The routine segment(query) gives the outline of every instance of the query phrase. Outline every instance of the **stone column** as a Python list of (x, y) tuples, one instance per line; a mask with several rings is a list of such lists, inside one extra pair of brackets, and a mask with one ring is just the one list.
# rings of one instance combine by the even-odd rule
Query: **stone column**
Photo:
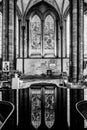
[(27, 58), (29, 58), (29, 18), (27, 21)]
[(79, 0), (79, 25), (78, 23), (79, 27), (79, 32), (78, 30), (79, 34), (79, 37), (78, 35), (79, 40), (78, 44), (79, 43), (78, 47), (79, 45), (79, 54), (78, 55), (79, 57), (78, 64), (79, 62), (78, 67), (78, 80), (80, 80), (83, 76), (83, 68), (84, 54), (84, 10), (83, 7), (84, 7), (83, 3), (84, 5), (83, 0)]
[(62, 23), (60, 27), (61, 35), (61, 74), (63, 71), (63, 25)]
[(9, 29), (9, 0), (3, 0), (3, 11), (2, 16), (3, 14), (2, 19), (2, 26), (3, 24), (2, 29), (2, 44), (3, 42), (2, 47), (3, 45), (2, 50), (3, 54), (2, 57), (3, 61), (8, 61), (9, 59), (9, 55), (8, 57), (9, 52), (9, 48), (8, 50), (9, 44), (9, 35), (8, 37)]
[(64, 34), (65, 36), (64, 43), (65, 41), (65, 47), (64, 45), (65, 49), (65, 57), (67, 57), (67, 34), (66, 36), (67, 32), (67, 22), (65, 18), (64, 22), (65, 30)]
[(16, 51), (16, 46), (15, 41), (16, 43), (15, 38), (15, 28), (16, 20), (15, 22), (16, 16), (15, 18), (16, 14), (16, 0), (3, 0), (3, 29), (2, 27), (3, 37), (2, 35), (3, 39), (2, 38), (3, 46), (3, 61), (9, 61), (10, 63), (10, 70), (14, 70), (15, 68), (15, 61), (16, 63), (15, 59), (16, 53), (15, 55)]
[(18, 52), (19, 50), (18, 54), (19, 59), (20, 57), (20, 30), (21, 24), (21, 20), (18, 20), (18, 31), (19, 35), (18, 44)]
[(83, 41), (83, 28), (84, 30), (83, 26), (84, 22), (83, 24), (83, 0), (74, 0), (70, 1), (70, 22), (71, 26), (70, 24), (71, 32), (71, 36), (70, 40), (71, 38), (70, 51), (70, 80), (73, 82), (78, 82), (81, 78), (83, 74), (83, 44), (84, 46)]
[(24, 49), (25, 45), (24, 47), (25, 42), (24, 44), (25, 34), (24, 36), (25, 32), (25, 27), (26, 26), (22, 25), (22, 49), (23, 47), (22, 52), (22, 71), (24, 74), (24, 66), (25, 68), (24, 63)]
[(16, 15), (16, 2), (15, 4), (16, 0), (9, 0), (9, 55), (10, 69), (13, 70), (15, 69), (15, 65), (16, 59), (15, 61), (16, 57), (16, 44), (15, 41), (16, 43), (15, 36), (16, 35), (15, 32), (16, 18), (15, 13)]

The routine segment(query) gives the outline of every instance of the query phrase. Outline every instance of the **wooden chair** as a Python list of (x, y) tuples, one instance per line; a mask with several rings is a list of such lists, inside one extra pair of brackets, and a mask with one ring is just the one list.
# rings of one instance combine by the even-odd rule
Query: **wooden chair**
[(80, 115), (86, 120), (87, 120), (87, 100), (83, 100), (76, 103), (76, 108)]
[(6, 101), (0, 101), (0, 130), (5, 126), (6, 122), (7, 122), (14, 111), (14, 104), (10, 102)]

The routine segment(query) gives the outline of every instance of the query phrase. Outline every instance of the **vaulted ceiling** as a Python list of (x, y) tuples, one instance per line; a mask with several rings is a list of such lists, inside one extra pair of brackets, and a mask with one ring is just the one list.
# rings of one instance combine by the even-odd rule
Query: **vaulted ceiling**
[(64, 14), (64, 13), (67, 8), (68, 6), (69, 8), (69, 0), (17, 0), (17, 5), (19, 8), (22, 14), (24, 14), (26, 10), (33, 6), (35, 4), (39, 2), (44, 1), (50, 4), (56, 8), (57, 11), (58, 9), (58, 12), (62, 13), (60, 14)]
[[(65, 12), (69, 7), (69, 1), (71, 0), (17, 0), (17, 5), (20, 11), (20, 12), (22, 15), (30, 9), (28, 8), (30, 8), (34, 5), (39, 2), (44, 1), (52, 5), (60, 14), (61, 15), (63, 15)], [(87, 0), (83, 0), (85, 1), (83, 2), (87, 4)]]

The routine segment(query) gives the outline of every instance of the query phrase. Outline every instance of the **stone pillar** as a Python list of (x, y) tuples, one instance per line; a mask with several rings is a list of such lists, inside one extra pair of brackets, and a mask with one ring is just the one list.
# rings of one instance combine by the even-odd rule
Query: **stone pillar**
[(18, 44), (18, 52), (19, 50), (18, 54), (19, 59), (20, 57), (20, 32), (21, 24), (21, 20), (18, 20), (18, 31), (19, 35)]
[(65, 41), (65, 47), (64, 45), (65, 51), (65, 57), (67, 57), (67, 22), (65, 18), (64, 22), (65, 30), (64, 34), (65, 36), (64, 43)]
[(25, 34), (24, 36), (25, 32), (25, 27), (26, 26), (22, 25), (22, 49), (23, 47), (22, 52), (22, 71), (24, 74), (24, 46), (25, 42), (24, 44)]
[(83, 44), (84, 46), (83, 41), (83, 28), (84, 30), (83, 25), (84, 25), (83, 20), (83, 0), (74, 0), (70, 1), (70, 21), (71, 27), (70, 25), (71, 31), (71, 36), (70, 41), (71, 39), (70, 50), (70, 80), (73, 82), (77, 82), (82, 78), (83, 72)]
[(61, 35), (61, 74), (63, 71), (63, 25), (62, 23), (60, 27)]
[(80, 80), (83, 76), (83, 68), (84, 54), (84, 10), (83, 7), (84, 7), (83, 3), (84, 5), (83, 0), (79, 0), (79, 32), (78, 30), (79, 34), (79, 37), (78, 35), (79, 40), (78, 44), (79, 42), (79, 52), (78, 57), (79, 55), (79, 59), (78, 64), (79, 62), (78, 67), (79, 65), (78, 70), (78, 80)]
[(3, 39), (2, 38), (3, 46), (3, 61), (9, 61), (10, 63), (10, 70), (14, 70), (15, 68), (15, 63), (14, 65), (15, 61), (15, 56), (16, 50), (15, 52), (16, 47), (15, 40), (15, 24), (16, 24), (15, 20), (16, 16), (15, 18), (16, 12), (16, 0), (3, 0), (3, 29), (2, 27), (3, 37), (2, 35)]
[(8, 27), (9, 23), (9, 0), (3, 0), (3, 11), (2, 16), (3, 14), (2, 19), (2, 25), (3, 23), (2, 30), (2, 44), (3, 42), (2, 46), (3, 44), (2, 53), (3, 53), (2, 57), (3, 61), (8, 61), (9, 59), (8, 53), (9, 55), (8, 51), (9, 53), (8, 49), (9, 45), (8, 47), (9, 43), (9, 39), (8, 35), (9, 29), (8, 30), (9, 26)]
[(15, 3), (16, 5), (15, 0), (9, 0), (9, 56), (10, 68), (11, 70), (15, 69), (15, 58), (16, 54), (15, 49), (16, 51), (15, 42), (15, 28), (16, 20), (15, 22), (16, 16), (15, 18), (16, 10)]
[(29, 59), (29, 18), (27, 21), (27, 56)]

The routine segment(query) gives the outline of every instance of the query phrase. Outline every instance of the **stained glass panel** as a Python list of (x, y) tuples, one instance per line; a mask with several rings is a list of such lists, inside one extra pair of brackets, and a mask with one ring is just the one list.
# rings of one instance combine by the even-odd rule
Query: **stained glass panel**
[(56, 42), (55, 29), (55, 23), (53, 17), (50, 15), (48, 15), (45, 20), (44, 25), (44, 30), (43, 43), (43, 52), (45, 57), (54, 57), (56, 54), (56, 47), (55, 40)]
[(70, 49), (70, 15), (68, 15), (67, 18), (67, 26), (66, 24), (67, 28), (67, 57), (69, 57)]
[(31, 99), (31, 120), (33, 127), (37, 129), (41, 124), (41, 90), (39, 89), (31, 89), (31, 96), (32, 94)]
[(27, 57), (27, 29), (25, 29), (25, 34), (24, 39), (25, 37), (24, 42), (24, 57)]
[(54, 125), (55, 119), (55, 89), (45, 89), (45, 123), (48, 128), (50, 128)]
[(42, 45), (41, 40), (42, 42), (41, 37), (41, 21), (38, 15), (34, 15), (31, 19), (30, 24), (30, 39), (29, 37), (30, 41), (29, 39), (30, 43), (29, 45), (31, 46), (29, 47), (30, 49), (29, 48), (30, 56), (41, 56), (42, 49)]

